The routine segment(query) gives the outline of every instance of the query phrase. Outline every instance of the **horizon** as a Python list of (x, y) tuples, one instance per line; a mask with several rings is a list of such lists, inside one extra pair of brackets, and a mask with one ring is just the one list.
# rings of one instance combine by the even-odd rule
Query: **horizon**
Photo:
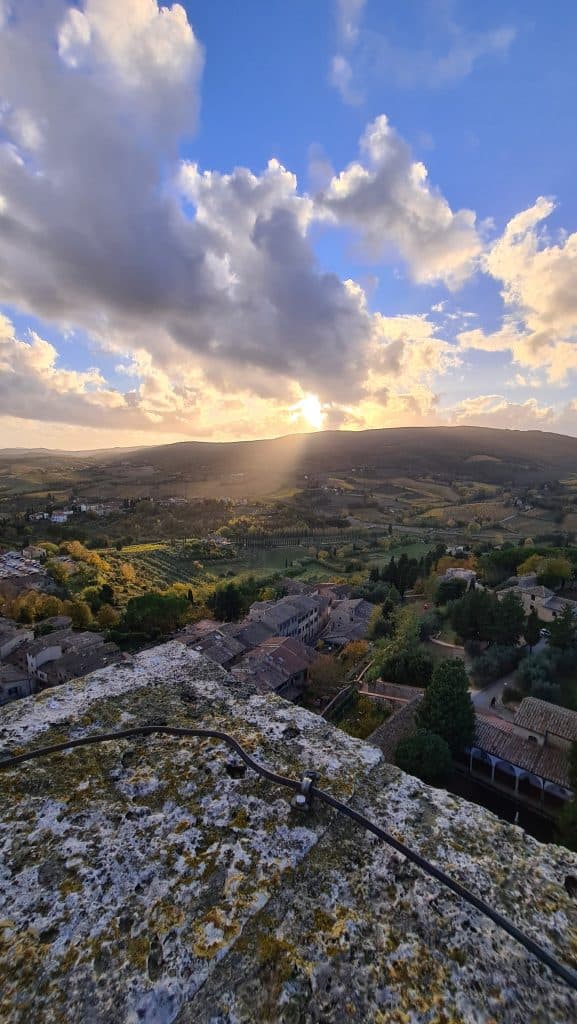
[(296, 0), (291, 9), (250, 1), (237, 11), (224, 1), (164, 4), (156, 0), (0, 1), (0, 449), (76, 452), (271, 439), (329, 430), (358, 431), (401, 427), (489, 427), (577, 436), (577, 200), (573, 187), (577, 164), (574, 104), (577, 75), (572, 49), (577, 11), (563, 0), (554, 19), (536, 0), (492, 0), (476, 10), (462, 0), (398, 0), (385, 9), (374, 0)]
[(268, 441), (272, 442), (292, 439), (296, 441), (302, 438), (328, 434), (337, 435), (376, 433), (402, 430), (431, 432), (448, 430), (457, 433), (477, 430), (488, 433), (523, 434), (533, 433), (577, 441), (576, 435), (561, 433), (536, 427), (491, 427), (474, 424), (436, 424), (428, 426), (406, 424), (401, 426), (359, 428), (355, 429), (329, 428), (313, 431), (306, 431), (261, 437), (237, 438), (225, 441), (219, 440), (193, 439), (165, 442), (160, 441), (154, 444), (106, 446), (96, 447), (91, 449), (81, 448), (58, 449), (39, 446), (8, 446), (0, 449), (0, 456), (10, 453), (45, 453), (49, 455), (63, 454), (84, 455), (96, 454), (100, 452), (136, 452), (165, 447), (174, 447), (194, 444), (210, 446), (228, 445), (257, 444)]

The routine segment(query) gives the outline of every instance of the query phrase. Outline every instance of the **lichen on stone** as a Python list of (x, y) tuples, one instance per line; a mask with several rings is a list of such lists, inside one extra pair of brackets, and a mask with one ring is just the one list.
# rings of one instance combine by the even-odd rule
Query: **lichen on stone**
[[(84, 747), (29, 762), (0, 774), (0, 1019), (8, 1024), (79, 1020), (156, 1024), (241, 1024), (245, 1022), (451, 1022), (568, 1022), (577, 1019), (576, 995), (480, 914), (355, 824), (318, 803), (306, 814), (293, 809), (290, 792), (247, 771), (242, 775), (227, 772), (232, 753), (224, 743), (200, 738), (174, 738), (153, 734)], [(256, 758), (276, 771), (298, 779), (306, 768), (319, 771), (319, 784), (358, 808), (484, 898), (568, 964), (577, 967), (577, 905), (564, 886), (567, 875), (577, 875), (577, 858), (562, 848), (542, 845), (483, 809), (429, 787), (384, 763), (379, 751), (334, 729), (320, 718), (279, 699), (258, 694), (178, 643), (137, 654), (133, 665), (113, 666), (4, 709), (0, 732), (2, 754), (112, 729), (154, 721), (222, 730), (234, 735)]]

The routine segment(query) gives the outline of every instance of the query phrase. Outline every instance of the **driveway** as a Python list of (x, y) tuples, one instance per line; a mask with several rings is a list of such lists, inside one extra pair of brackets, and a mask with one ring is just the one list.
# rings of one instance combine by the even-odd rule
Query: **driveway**
[[(482, 712), (486, 712), (503, 719), (510, 720), (514, 719), (514, 713), (501, 705), (500, 700), (505, 686), (510, 685), (514, 686), (516, 673), (515, 671), (491, 683), (482, 690), (470, 689), (471, 699), (476, 709)], [(546, 648), (548, 642), (546, 638), (541, 638), (533, 649), (533, 655)], [(496, 702), (495, 706), (491, 708), (491, 702), (494, 697)]]

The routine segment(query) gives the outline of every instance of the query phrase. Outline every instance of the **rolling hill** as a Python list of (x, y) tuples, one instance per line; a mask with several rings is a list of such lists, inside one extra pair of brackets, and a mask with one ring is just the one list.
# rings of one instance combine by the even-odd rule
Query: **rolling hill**
[(470, 427), (416, 427), (358, 431), (329, 431), (252, 441), (226, 442), (189, 442), (132, 449), (116, 449), (85, 452), (14, 449), (0, 450), (0, 493), (34, 493), (68, 488), (78, 493), (115, 494), (132, 490), (136, 493), (181, 491), (187, 484), (193, 494), (243, 493), (254, 497), (271, 493), (281, 487), (300, 485), (311, 479), (360, 471), (366, 477), (392, 478), (427, 476), (448, 481), (469, 479), (489, 483), (521, 485), (577, 473), (577, 438), (537, 431), (519, 431)]

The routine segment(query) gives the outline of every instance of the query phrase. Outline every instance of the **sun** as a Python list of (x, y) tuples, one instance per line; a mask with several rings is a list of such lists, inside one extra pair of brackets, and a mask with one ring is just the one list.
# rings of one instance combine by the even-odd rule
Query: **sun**
[(314, 429), (321, 429), (324, 421), (324, 415), (319, 398), (315, 394), (308, 393), (301, 399), (297, 405), (299, 411)]

